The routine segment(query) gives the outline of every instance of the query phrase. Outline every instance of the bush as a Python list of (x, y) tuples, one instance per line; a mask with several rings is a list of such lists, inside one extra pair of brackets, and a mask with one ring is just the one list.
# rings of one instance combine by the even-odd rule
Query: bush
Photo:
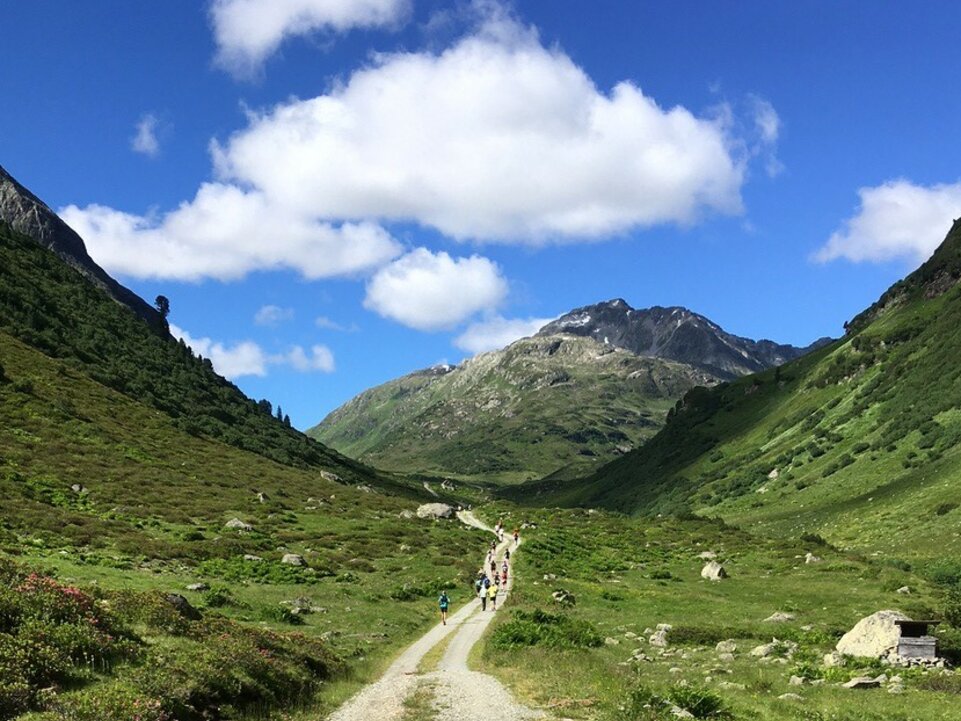
[(497, 628), (491, 636), (490, 647), (503, 650), (524, 647), (542, 646), (547, 648), (564, 649), (587, 648), (597, 647), (603, 645), (603, 640), (591, 624), (584, 620), (565, 615), (549, 613), (538, 609), (531, 612), (519, 611), (514, 612), (510, 620)]
[(234, 604), (235, 602), (233, 595), (228, 588), (221, 586), (215, 586), (203, 593), (202, 599), (205, 606), (209, 608), (221, 608), (225, 606)]
[(685, 710), (697, 719), (732, 719), (733, 715), (726, 707), (721, 697), (714, 692), (705, 688), (677, 685), (670, 688), (666, 695), (658, 694), (647, 687), (641, 686), (631, 690), (624, 708), (623, 718), (632, 721), (658, 721), (675, 717), (672, 710), (675, 706)]
[(934, 509), (935, 515), (939, 516), (943, 516), (955, 509), (958, 508), (959, 504), (954, 502), (949, 502), (945, 503), (941, 503)]

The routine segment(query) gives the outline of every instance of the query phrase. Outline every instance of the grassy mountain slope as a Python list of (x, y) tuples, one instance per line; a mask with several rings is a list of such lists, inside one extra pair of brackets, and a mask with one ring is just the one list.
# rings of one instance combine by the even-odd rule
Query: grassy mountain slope
[(155, 331), (129, 309), (117, 303), (53, 253), (0, 222), (0, 329), (105, 385), (168, 414), (185, 433), (210, 437), (289, 465), (335, 471), (346, 479), (372, 478), (371, 471), (278, 422), (230, 383), (215, 373), (209, 361), (194, 357), (189, 348), (164, 332)]
[(367, 391), (336, 411), (307, 433), (344, 453), (385, 469), (514, 482), (559, 472), (567, 475), (592, 471), (598, 464), (630, 449), (655, 433), (673, 402), (695, 385), (715, 383), (717, 377), (684, 364), (642, 356), (589, 339), (564, 334), (523, 339), (502, 350), (477, 356), (455, 368), (443, 367), (417, 372)]
[(961, 224), (957, 221), (939, 250), (920, 269), (890, 289), (875, 306), (851, 323), (846, 338), (785, 366), (708, 390), (696, 388), (680, 402), (664, 430), (640, 449), (612, 463), (576, 486), (532, 485), (515, 491), (528, 501), (588, 504), (647, 514), (692, 510), (767, 533), (795, 536), (804, 531), (817, 533), (842, 546), (868, 548), (891, 555), (936, 557), (961, 537), (961, 484), (961, 366), (957, 362), (961, 339)]

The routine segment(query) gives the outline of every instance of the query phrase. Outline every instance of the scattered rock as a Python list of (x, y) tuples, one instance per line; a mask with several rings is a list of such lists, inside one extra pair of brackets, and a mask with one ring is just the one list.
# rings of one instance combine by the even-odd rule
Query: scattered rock
[(87, 489), (81, 484), (72, 484), (70, 487), (71, 491), (78, 494), (83, 494), (87, 492)]
[(718, 660), (722, 662), (729, 663), (733, 662), (735, 659), (734, 653), (722, 653), (718, 655)]
[(789, 685), (794, 686), (802, 686), (805, 684), (805, 680), (803, 677), (792, 675), (789, 680)]
[(650, 636), (649, 641), (650, 645), (657, 647), (664, 648), (668, 646), (668, 634), (673, 627), (669, 624), (658, 624), (654, 633)]
[(283, 555), (281, 562), (283, 564), (301, 567), (307, 566), (307, 563), (303, 556), (292, 553), (288, 553)]
[(737, 646), (734, 640), (728, 640), (718, 642), (714, 649), (719, 653), (726, 654), (733, 654), (737, 650)]
[(796, 616), (792, 613), (782, 612), (779, 611), (764, 619), (765, 622), (778, 623), (782, 623), (795, 620)]
[(568, 591), (563, 589), (558, 589), (551, 594), (554, 601), (562, 605), (568, 606), (572, 606), (576, 604), (575, 596)]
[(717, 684), (718, 688), (728, 690), (741, 690), (739, 691), (747, 690), (745, 684), (726, 681), (722, 681)]
[(844, 658), (840, 653), (836, 652), (827, 653), (823, 658), (823, 665), (828, 668), (839, 667), (844, 665)]
[(183, 617), (189, 620), (199, 620), (201, 616), (200, 612), (192, 606), (186, 598), (179, 594), (171, 593), (164, 596), (165, 601), (171, 606)]
[(620, 644), (620, 640), (612, 637), (606, 637), (604, 640), (605, 645), (610, 646), (616, 646)]
[(705, 551), (700, 553), (697, 557), (702, 560), (714, 560), (717, 558), (717, 554), (712, 551)]
[(695, 718), (695, 716), (690, 712), (678, 706), (673, 706), (670, 711), (673, 716), (677, 718)]
[(669, 668), (668, 672), (672, 674), (679, 674), (683, 672), (683, 669), (679, 667), (673, 667)]
[(365, 493), (372, 494), (377, 492), (373, 487), (363, 484), (356, 486), (357, 490)]
[(250, 524), (243, 521), (238, 518), (233, 518), (225, 524), (224, 528), (241, 530), (243, 532), (249, 532), (253, 531), (253, 526)]
[(326, 480), (332, 482), (341, 482), (341, 477), (333, 472), (322, 470), (320, 473), (321, 477)]
[(701, 572), (701, 577), (711, 581), (719, 581), (728, 577), (726, 570), (723, 565), (716, 561), (709, 561), (703, 568)]
[(193, 583), (186, 586), (186, 590), (195, 592), (199, 592), (209, 590), (209, 585), (202, 582)]
[(406, 509), (398, 513), (398, 518), (409, 520), (414, 518), (415, 516), (414, 512)]
[(425, 519), (447, 519), (455, 516), (455, 510), (452, 506), (442, 503), (430, 503), (419, 506), (416, 512), (418, 518)]
[(858, 657), (879, 658), (885, 655), (890, 651), (897, 648), (900, 636), (900, 630), (894, 622), (900, 620), (909, 620), (907, 616), (897, 611), (891, 610), (883, 610), (862, 619), (846, 634), (839, 641), (836, 646), (836, 650), (841, 654)]
[(779, 478), (779, 469), (775, 468), (771, 470), (767, 476), (767, 478), (771, 480), (775, 480)]
[(805, 555), (805, 564), (811, 564), (820, 563), (823, 559), (817, 556), (810, 552)]
[(860, 689), (879, 688), (886, 678), (886, 677), (882, 675), (875, 678), (864, 676), (855, 677), (841, 685), (845, 688), (850, 689)]
[(912, 591), (910, 587), (908, 586), (903, 586), (899, 588), (898, 588), (896, 592), (897, 593), (903, 595), (910, 595)]
[(243, 559), (244, 561), (259, 562), (264, 560), (261, 557), (251, 554), (244, 554)]
[(778, 696), (779, 700), (791, 701), (795, 701), (799, 702), (804, 700), (803, 697), (798, 694), (794, 693), (785, 693)]
[(757, 658), (764, 659), (779, 656), (779, 660), (791, 658), (798, 647), (797, 643), (790, 641), (782, 641), (775, 638), (770, 643), (757, 646), (751, 650), (750, 654)]
[(258, 502), (262, 504), (266, 503), (269, 499), (268, 495), (262, 492), (258, 492), (256, 495)]
[(557, 576), (554, 574), (546, 574), (543, 576), (543, 580), (547, 582), (552, 582), (557, 580)]

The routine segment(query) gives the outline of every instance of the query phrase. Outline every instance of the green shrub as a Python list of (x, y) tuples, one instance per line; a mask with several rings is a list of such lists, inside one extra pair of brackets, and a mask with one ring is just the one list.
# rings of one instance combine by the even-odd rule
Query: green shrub
[(621, 717), (627, 721), (658, 721), (675, 717), (672, 711), (675, 706), (685, 710), (697, 719), (734, 719), (733, 715), (726, 707), (721, 697), (714, 692), (705, 688), (675, 685), (670, 688), (665, 696), (643, 686), (639, 686), (630, 692)]
[(957, 508), (960, 504), (953, 502), (940, 503), (934, 510), (936, 516), (943, 516)]
[(590, 648), (602, 645), (604, 641), (591, 624), (584, 620), (574, 618), (568, 615), (552, 614), (538, 609), (531, 612), (519, 611), (514, 612), (510, 620), (497, 628), (491, 636), (490, 646), (495, 649), (507, 649), (537, 646), (560, 649)]
[(202, 599), (205, 606), (209, 608), (219, 608), (234, 604), (235, 600), (232, 593), (228, 588), (221, 586), (214, 586), (203, 593)]

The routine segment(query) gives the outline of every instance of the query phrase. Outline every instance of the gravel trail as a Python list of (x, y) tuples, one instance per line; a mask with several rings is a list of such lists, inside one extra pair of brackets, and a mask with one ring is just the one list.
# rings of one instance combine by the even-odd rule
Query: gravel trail
[[(477, 709), (484, 709), (483, 718), (487, 721), (522, 721), (543, 717), (542, 713), (530, 710), (516, 703), (507, 689), (494, 678), (468, 669), (467, 659), (471, 649), (481, 637), (496, 613), (489, 611), (481, 613), (479, 600), (475, 598), (449, 616), (447, 625), (437, 625), (406, 649), (391, 665), (379, 680), (365, 687), (330, 716), (328, 721), (397, 721), (405, 712), (404, 700), (424, 681), (434, 686), (436, 695), (434, 703), (437, 721), (461, 721), (477, 716)], [(435, 672), (418, 676), (417, 668), (424, 656), (451, 633), (455, 633)], [(491, 532), (491, 528), (482, 523), (470, 511), (461, 511), (457, 517), (465, 524)], [(513, 574), (509, 574), (508, 585), (498, 596), (498, 604), (504, 604), (513, 583)], [(508, 536), (497, 548), (498, 563), (506, 549), (513, 546), (513, 540)]]

